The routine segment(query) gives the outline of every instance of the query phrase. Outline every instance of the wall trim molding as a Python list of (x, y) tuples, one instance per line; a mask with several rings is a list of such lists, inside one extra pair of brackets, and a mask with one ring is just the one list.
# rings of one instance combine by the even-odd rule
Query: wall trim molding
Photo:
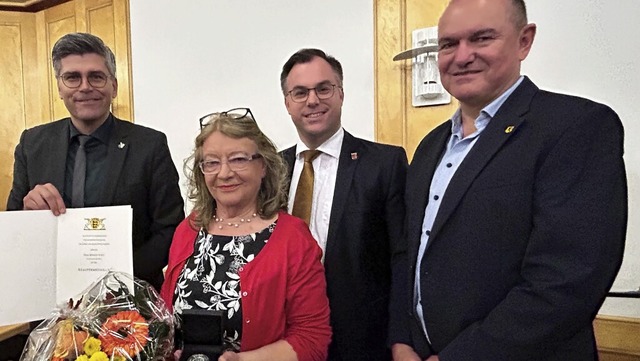
[(593, 323), (595, 332), (598, 350), (602, 361), (612, 360), (640, 360), (640, 318), (633, 318), (616, 316), (598, 315)]
[(61, 4), (72, 0), (30, 0), (28, 1), (19, 2), (13, 1), (0, 1), (0, 11), (4, 11), (25, 12), (35, 13)]

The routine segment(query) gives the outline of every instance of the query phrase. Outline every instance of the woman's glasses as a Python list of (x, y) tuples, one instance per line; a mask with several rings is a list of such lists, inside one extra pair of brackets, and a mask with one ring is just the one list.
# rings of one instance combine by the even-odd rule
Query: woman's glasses
[(219, 173), (221, 169), (223, 164), (227, 164), (227, 165), (231, 171), (236, 172), (244, 170), (248, 167), (251, 161), (263, 157), (259, 154), (255, 154), (251, 155), (239, 154), (241, 155), (235, 155), (229, 158), (225, 161), (218, 159), (211, 159), (203, 161), (199, 163), (199, 167), (203, 174), (208, 174), (213, 175)]
[(232, 119), (241, 119), (247, 117), (247, 114), (255, 123), (255, 119), (250, 109), (251, 108), (234, 108), (224, 112), (216, 112), (208, 114), (204, 116), (199, 119), (200, 129), (202, 129), (207, 126), (210, 122), (212, 118), (223, 116), (221, 117), (228, 117)]

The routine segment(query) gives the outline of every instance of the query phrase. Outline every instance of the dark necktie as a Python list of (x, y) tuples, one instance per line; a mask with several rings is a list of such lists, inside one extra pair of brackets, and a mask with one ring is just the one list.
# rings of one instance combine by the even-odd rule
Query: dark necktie
[(318, 157), (323, 152), (316, 150), (307, 150), (302, 152), (304, 159), (304, 165), (297, 185), (292, 213), (293, 215), (302, 219), (309, 225), (310, 220), (314, 182), (314, 171), (312, 163), (314, 159)]
[(79, 208), (84, 207), (84, 195), (86, 175), (86, 157), (85, 144), (90, 138), (90, 136), (84, 135), (78, 135), (79, 146), (75, 158), (72, 187), (72, 208)]

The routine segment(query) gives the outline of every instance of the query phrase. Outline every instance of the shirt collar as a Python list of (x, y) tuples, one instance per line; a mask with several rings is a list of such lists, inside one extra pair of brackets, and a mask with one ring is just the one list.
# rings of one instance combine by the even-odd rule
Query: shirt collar
[[(114, 126), (115, 122), (111, 113), (110, 113), (105, 122), (97, 129), (93, 132), (90, 136), (97, 139), (104, 144), (108, 144), (109, 138), (112, 130)], [(69, 131), (70, 129), (69, 138), (70, 143), (76, 136), (81, 134), (73, 124), (69, 118), (69, 125), (70, 123)]]
[[(500, 108), (508, 98), (522, 82), (525, 76), (520, 76), (517, 81), (497, 98), (482, 109), (479, 116), (474, 120), (475, 128), (477, 129), (477, 133), (481, 132), (488, 124), (491, 119), (493, 118)], [(451, 133), (462, 137), (462, 127), (461, 110), (459, 107), (451, 118)]]
[[(321, 151), (322, 153), (327, 154), (334, 158), (338, 159), (344, 137), (344, 130), (341, 126), (338, 131), (318, 147), (316, 149)], [(304, 151), (309, 149), (300, 139), (296, 145), (296, 157), (301, 160), (301, 153)]]

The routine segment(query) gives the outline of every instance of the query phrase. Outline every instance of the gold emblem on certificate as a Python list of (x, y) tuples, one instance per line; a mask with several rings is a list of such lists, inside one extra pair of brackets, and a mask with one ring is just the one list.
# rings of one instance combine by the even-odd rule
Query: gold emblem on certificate
[(85, 218), (85, 222), (84, 230), (106, 230), (105, 224), (104, 221), (106, 218)]

